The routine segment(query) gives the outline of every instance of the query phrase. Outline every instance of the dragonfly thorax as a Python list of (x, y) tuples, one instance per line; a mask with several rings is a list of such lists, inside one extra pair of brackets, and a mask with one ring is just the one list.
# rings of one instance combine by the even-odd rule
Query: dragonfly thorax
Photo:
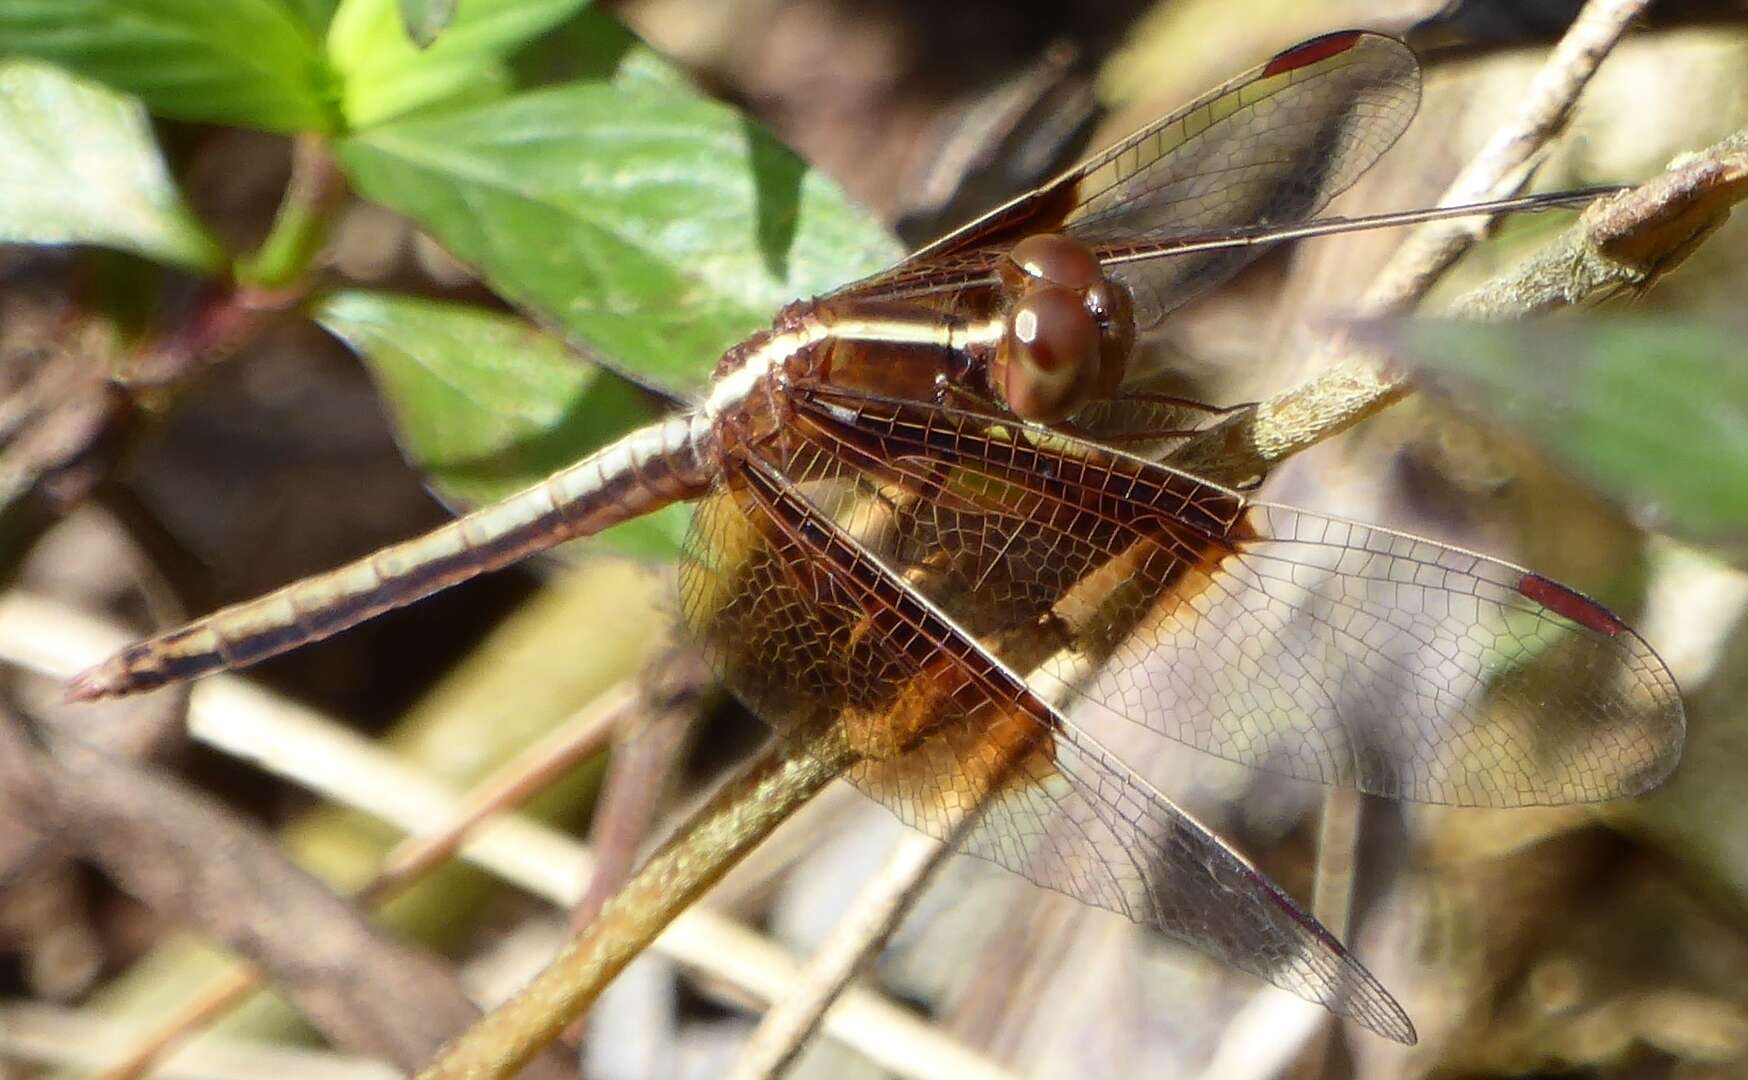
[(1010, 303), (1006, 315), (1006, 327), (990, 370), (990, 387), (1018, 417), (1046, 423), (1063, 420), (1094, 400), (1111, 397), (1121, 383), (1135, 334), (1132, 305), (1124, 286), (1106, 277), (1096, 257), (1085, 244), (1060, 234), (1036, 234), (1019, 242), (1002, 262), (999, 273)]

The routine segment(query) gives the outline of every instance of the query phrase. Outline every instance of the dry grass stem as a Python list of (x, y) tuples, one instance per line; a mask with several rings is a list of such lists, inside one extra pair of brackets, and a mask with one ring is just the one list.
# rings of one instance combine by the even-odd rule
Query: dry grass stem
[(150, 1074), (160, 1074), (168, 1067), (168, 1060), (189, 1040), (247, 1001), (264, 985), (265, 977), (253, 964), (238, 962), (217, 979), (200, 988), (199, 992), (178, 1002), (175, 1010), (162, 1020), (139, 1032), (114, 1055), (104, 1059), (107, 1063), (93, 1080), (137, 1080)]
[(676, 831), (674, 838), (651, 856), (632, 879), (603, 906), (597, 918), (571, 941), (530, 984), (459, 1037), (420, 1076), (422, 1080), (472, 1080), (513, 1075), (587, 1009), (607, 983), (748, 851), (857, 759), (834, 725), (801, 740), (778, 739)]
[(37, 830), (92, 860), (129, 892), (169, 919), (187, 925), (264, 968), (333, 1044), (353, 1052), (376, 1054), (407, 1068), (425, 1060), (443, 1040), (478, 1016), (451, 971), (418, 946), (398, 941), (291, 859), (259, 829), (185, 784), (103, 752), (64, 730), (12, 716), (0, 716), (0, 784), (11, 812)]
[[(352, 897), (356, 902), (382, 904), (456, 854), (472, 831), (492, 817), (522, 805), (580, 762), (605, 749), (613, 731), (643, 704), (637, 688), (627, 684), (613, 689), (491, 775), (466, 796), (459, 814), (444, 827), (430, 834), (406, 837), (389, 852), (376, 876)], [(189, 1038), (247, 1000), (264, 982), (260, 970), (241, 963), (142, 1037), (119, 1062), (104, 1071), (96, 1080), (130, 1080), (145, 1075), (172, 1047)]]
[[(311, 710), (264, 691), (236, 676), (216, 675), (196, 685), (190, 699), (190, 731), (197, 739), (349, 807), (415, 835), (463, 813), (461, 799), (421, 772)], [(865, 989), (850, 989), (826, 1018), (824, 1031), (900, 1077), (1000, 1079), (1008, 1074), (904, 1009)], [(794, 984), (800, 968), (793, 956), (758, 933), (706, 909), (685, 910), (651, 946), (664, 954), (762, 1001), (776, 1000)], [(575, 904), (592, 871), (592, 860), (583, 846), (554, 829), (514, 816), (502, 816), (476, 831), (461, 855), (482, 869), (560, 906)], [(132, 640), (125, 630), (62, 605), (14, 592), (0, 598), (0, 659), (60, 679)]]
[[(302, 1080), (394, 1080), (404, 1074), (381, 1061), (349, 1057), (329, 1052), (226, 1037), (212, 1037), (177, 1051), (152, 1074), (159, 1080), (280, 1080), (290, 1076)], [(35, 1004), (9, 1004), (0, 1008), (0, 1050), (9, 1060), (34, 1062), (53, 1067), (85, 1070), (99, 1068), (138, 1041), (145, 1034), (138, 1025), (68, 1009)]]
[(854, 903), (834, 927), (824, 945), (811, 957), (793, 990), (773, 1005), (745, 1044), (730, 1076), (732, 1080), (749, 1080), (777, 1076), (790, 1065), (855, 975), (884, 945), (912, 903), (941, 864), (953, 853), (953, 846), (913, 830), (902, 835), (883, 866), (858, 894)]
[(635, 721), (620, 725), (612, 732), (613, 746), (606, 777), (591, 815), (589, 840), (598, 864), (584, 896), (572, 911), (572, 924), (577, 930), (591, 922), (607, 899), (630, 875), (675, 775), (683, 766), (686, 745), (704, 696), (715, 683), (715, 675), (694, 649), (683, 647), (665, 650), (648, 664), (643, 692), (646, 706), (638, 711)]

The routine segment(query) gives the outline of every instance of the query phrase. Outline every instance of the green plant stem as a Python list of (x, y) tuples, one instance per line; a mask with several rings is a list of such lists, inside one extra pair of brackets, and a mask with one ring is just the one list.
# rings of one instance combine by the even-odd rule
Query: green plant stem
[(695, 813), (603, 907), (598, 916), (530, 984), (459, 1037), (420, 1076), (420, 1080), (475, 1080), (511, 1076), (590, 1006), (605, 986), (682, 912), (798, 808), (857, 760), (834, 723), (822, 732), (802, 739), (779, 739)]
[(294, 138), (291, 176), (267, 238), (255, 252), (238, 260), (234, 273), (238, 282), (264, 289), (278, 289), (294, 282), (304, 274), (327, 239), (335, 213), (346, 197), (347, 187), (324, 136), (304, 134)]

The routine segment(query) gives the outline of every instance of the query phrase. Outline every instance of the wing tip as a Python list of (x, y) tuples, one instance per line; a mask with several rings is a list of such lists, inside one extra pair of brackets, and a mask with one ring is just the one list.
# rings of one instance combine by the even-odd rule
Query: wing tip
[(1645, 755), (1645, 760), (1640, 768), (1624, 776), (1614, 788), (1600, 792), (1600, 797), (1590, 801), (1603, 802), (1642, 797), (1661, 787), (1673, 774), (1679, 766), (1685, 750), (1686, 733), (1685, 712), (1679, 697), (1674, 697), (1670, 708), (1664, 710), (1664, 722), (1662, 730), (1653, 740)]
[(1378, 1035), (1404, 1045), (1414, 1046), (1418, 1041), (1417, 1031), (1406, 1010), (1375, 975), (1337, 938), (1313, 918), (1310, 925), (1324, 937), (1340, 963), (1340, 972), (1331, 995), (1320, 1002), (1333, 1013), (1347, 1018)]
[(1360, 985), (1361, 993), (1341, 1003), (1344, 1007), (1338, 1011), (1375, 1034), (1405, 1046), (1412, 1046), (1418, 1044), (1418, 1032), (1412, 1020), (1404, 1008), (1365, 968), (1354, 961), (1354, 965), (1364, 974), (1365, 980)]
[(1275, 55), (1264, 65), (1263, 76), (1270, 77), (1293, 71), (1347, 51), (1368, 35), (1361, 30), (1345, 30), (1323, 34), (1299, 43)]
[(1530, 600), (1574, 623), (1603, 636), (1613, 638), (1629, 632), (1627, 626), (1605, 607), (1572, 589), (1544, 576), (1532, 572), (1523, 574), (1515, 584), (1516, 590)]

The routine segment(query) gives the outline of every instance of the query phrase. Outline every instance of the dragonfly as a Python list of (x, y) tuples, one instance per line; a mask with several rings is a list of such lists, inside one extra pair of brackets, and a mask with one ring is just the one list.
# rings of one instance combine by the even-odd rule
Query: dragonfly
[(1092, 736), (1094, 718), (1252, 767), (1390, 798), (1458, 806), (1514, 807), (1618, 799), (1653, 787), (1673, 768), (1684, 738), (1684, 711), (1672, 676), (1645, 640), (1599, 603), (1524, 567), (1395, 531), (1267, 502), (1161, 463), (1214, 410), (1137, 389), (1130, 368), (1139, 336), (1282, 240), (1548, 203), (1535, 198), (1350, 218), (1317, 217), (1395, 142), (1419, 107), (1419, 64), (1404, 43), (1371, 32), (1343, 30), (1293, 46), (883, 272), (779, 311), (771, 326), (725, 352), (702, 400), (627, 435), (525, 490), (423, 535), (127, 648), (70, 684), (78, 700), (128, 693), (251, 664), (534, 553), (682, 500), (697, 504), (677, 575), (685, 618), (727, 684), (780, 735), (832, 729), (856, 752), (843, 775), (906, 822), (1047, 887), (1132, 918), (1398, 1041), (1415, 1039), (1410, 1019), (1362, 963), (1292, 898)]

